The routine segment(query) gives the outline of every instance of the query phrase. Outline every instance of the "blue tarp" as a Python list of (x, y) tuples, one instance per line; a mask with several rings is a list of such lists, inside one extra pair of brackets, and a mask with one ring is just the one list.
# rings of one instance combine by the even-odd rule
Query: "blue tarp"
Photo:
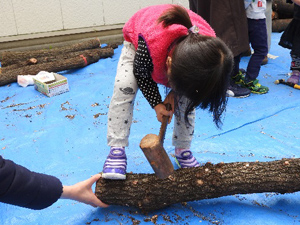
[[(98, 62), (81, 69), (60, 72), (69, 80), (70, 92), (49, 98), (38, 92), (31, 86), (23, 88), (14, 83), (0, 88), (0, 153), (4, 158), (9, 159), (34, 171), (56, 176), (67, 186), (86, 179), (101, 171), (109, 149), (106, 143), (106, 130), (108, 106), (111, 97), (116, 69), (122, 46), (118, 46), (112, 58), (102, 59)], [(270, 60), (267, 65), (262, 66), (259, 78), (261, 84), (268, 86), (270, 90), (266, 95), (251, 94), (250, 97), (241, 99), (229, 98), (228, 105), (224, 118), (222, 130), (218, 130), (213, 123), (211, 114), (206, 111), (198, 110), (192, 150), (199, 161), (206, 162), (269, 161), (285, 158), (300, 157), (299, 138), (300, 140), (299, 117), (300, 91), (281, 84), (273, 84), (276, 79), (287, 79), (290, 65), (289, 50), (277, 45), (281, 34), (273, 33), (270, 54), (278, 57)], [(61, 224), (145, 224), (300, 224), (300, 204), (299, 193), (282, 194), (272, 193), (262, 193), (260, 194), (241, 194), (213, 199), (190, 202), (186, 204), (176, 204), (164, 209), (144, 215), (134, 208), (114, 206), (104, 209), (97, 209), (84, 204), (69, 200), (59, 200), (47, 209), (36, 211), (0, 203), (0, 225)], [(128, 162), (128, 172), (141, 173), (153, 173), (152, 169), (139, 147), (140, 140), (148, 133), (158, 133), (160, 124), (158, 123), (154, 112), (139, 92), (135, 104), (134, 115), (129, 146), (127, 150)], [(173, 124), (167, 130), (165, 148), (174, 163), (171, 141)], [(240, 68), (246, 68), (249, 57), (242, 57)]]

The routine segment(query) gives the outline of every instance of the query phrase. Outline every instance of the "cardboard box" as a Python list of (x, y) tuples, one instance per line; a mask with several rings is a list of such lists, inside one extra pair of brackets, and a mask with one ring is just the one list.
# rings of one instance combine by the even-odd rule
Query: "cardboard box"
[(68, 83), (67, 78), (61, 75), (54, 73), (53, 73), (55, 77), (55, 81), (49, 82), (42, 82), (33, 78), (34, 80), (34, 85), (35, 89), (49, 97), (50, 97), (64, 93), (69, 91), (69, 87)]

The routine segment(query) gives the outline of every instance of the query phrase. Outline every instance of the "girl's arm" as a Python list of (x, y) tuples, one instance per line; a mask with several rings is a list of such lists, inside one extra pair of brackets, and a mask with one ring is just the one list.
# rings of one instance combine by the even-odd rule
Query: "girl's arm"
[(138, 86), (142, 93), (149, 103), (152, 108), (163, 102), (157, 85), (152, 78), (153, 64), (146, 44), (143, 38), (139, 37), (138, 43), (138, 47), (136, 53), (134, 61), (134, 75), (137, 81)]
[(135, 57), (134, 62), (134, 74), (136, 78), (138, 86), (142, 93), (156, 113), (158, 121), (162, 122), (162, 118), (165, 114), (165, 116), (170, 116), (169, 123), (172, 117), (173, 111), (167, 111), (164, 104), (162, 104), (162, 99), (157, 85), (152, 78), (153, 65), (152, 60), (147, 47), (146, 43), (140, 35), (138, 42), (138, 46)]

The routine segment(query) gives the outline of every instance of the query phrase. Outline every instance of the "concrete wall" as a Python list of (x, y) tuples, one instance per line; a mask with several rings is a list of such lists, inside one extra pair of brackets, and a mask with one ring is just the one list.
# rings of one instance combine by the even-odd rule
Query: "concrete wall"
[(124, 24), (132, 14), (141, 8), (151, 5), (169, 3), (180, 4), (188, 8), (188, 0), (0, 0), (0, 38), (22, 35), (29, 35), (48, 32), (65, 31), (87, 28), (94, 29), (111, 25)]
[(0, 62), (3, 51), (20, 51), (52, 48), (75, 43), (96, 37), (100, 39), (102, 43), (114, 43), (123, 41), (122, 28), (125, 22), (138, 10), (147, 6), (159, 4), (179, 4), (187, 8), (189, 7), (188, 0), (0, 0)]

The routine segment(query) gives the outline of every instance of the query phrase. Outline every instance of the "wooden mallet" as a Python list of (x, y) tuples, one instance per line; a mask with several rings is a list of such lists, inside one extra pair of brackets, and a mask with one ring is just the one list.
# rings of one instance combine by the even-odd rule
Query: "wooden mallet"
[[(161, 124), (160, 131), (158, 136), (154, 134), (148, 134), (142, 139), (140, 143), (140, 147), (142, 150), (153, 169), (157, 177), (161, 179), (165, 179), (166, 178), (174, 172), (174, 168), (172, 163), (163, 146), (164, 139), (167, 126), (169, 118), (169, 116), (163, 116), (163, 120)], [(171, 109), (171, 104), (167, 103), (166, 108), (169, 112)]]

